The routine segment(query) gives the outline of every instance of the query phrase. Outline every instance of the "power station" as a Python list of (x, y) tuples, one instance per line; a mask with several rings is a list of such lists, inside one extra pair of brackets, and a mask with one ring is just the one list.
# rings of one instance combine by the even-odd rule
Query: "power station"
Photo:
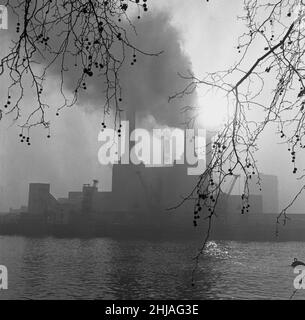
[[(84, 184), (81, 191), (70, 191), (67, 197), (55, 199), (50, 192), (50, 185), (43, 183), (30, 183), (29, 190), (28, 206), (1, 216), (0, 225), (0, 233), (31, 233), (35, 232), (45, 234), (121, 236), (158, 237), (166, 236), (171, 237), (190, 237), (202, 235), (202, 231), (206, 229), (206, 223), (202, 220), (198, 229), (194, 228), (192, 223), (194, 201), (185, 201), (181, 206), (177, 205), (190, 194), (197, 182), (197, 176), (188, 174), (189, 165), (174, 160), (173, 165), (153, 166), (146, 166), (143, 162), (137, 165), (132, 163), (124, 164), (119, 162), (113, 165), (111, 192), (98, 192), (98, 181), (94, 180), (92, 184)], [(250, 186), (250, 198), (251, 212), (241, 215), (241, 196), (231, 194), (239, 179), (239, 175), (233, 175), (232, 180), (226, 193), (222, 193), (219, 200), (218, 214), (213, 220), (213, 236), (217, 238), (239, 239), (252, 237), (261, 239), (274, 237), (274, 229), (276, 218), (278, 214), (278, 182), (275, 176), (261, 175), (261, 180), (264, 193), (260, 192), (255, 185), (255, 176)], [(211, 152), (211, 138), (208, 134), (206, 145), (207, 163)], [(132, 115), (130, 123), (131, 133), (135, 127), (134, 115)], [(175, 210), (168, 210), (176, 206)], [(302, 215), (298, 215), (298, 222)]]

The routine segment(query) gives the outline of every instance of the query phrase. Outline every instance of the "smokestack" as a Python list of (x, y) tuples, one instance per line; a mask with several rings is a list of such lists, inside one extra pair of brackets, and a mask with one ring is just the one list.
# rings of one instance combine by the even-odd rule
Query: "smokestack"
[(207, 129), (206, 134), (206, 164), (209, 165), (212, 159), (213, 148), (212, 147), (213, 144), (212, 139), (217, 133), (218, 132), (212, 131), (208, 131)]
[(126, 111), (126, 120), (129, 121), (129, 132), (130, 150), (132, 150), (132, 149), (135, 144), (135, 142), (134, 141), (130, 139), (132, 133), (135, 129), (135, 113), (134, 111), (129, 109), (129, 110)]
[[(135, 130), (135, 112), (132, 110), (129, 110), (125, 111), (125, 120), (127, 124), (124, 130), (122, 139), (119, 140), (119, 153), (120, 155), (119, 160), (119, 164), (128, 164), (129, 162), (130, 151), (132, 150), (135, 144), (135, 141), (131, 139), (132, 132)], [(123, 154), (121, 153), (122, 151), (120, 150), (124, 150)]]

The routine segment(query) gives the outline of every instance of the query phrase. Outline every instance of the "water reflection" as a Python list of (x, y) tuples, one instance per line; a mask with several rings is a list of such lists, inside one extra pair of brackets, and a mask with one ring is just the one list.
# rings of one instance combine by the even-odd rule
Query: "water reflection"
[[(247, 299), (257, 298), (272, 299), (289, 297), (293, 289), (294, 274), (288, 263), (295, 256), (302, 257), (303, 243), (263, 243), (209, 242), (204, 255), (201, 259), (198, 268), (195, 287), (191, 287), (191, 273), (194, 266), (193, 258), (200, 243), (187, 242), (116, 241), (111, 239), (66, 239), (44, 238), (0, 237), (0, 264), (7, 265), (9, 272), (9, 290), (0, 292), (0, 299), (148, 299)], [(304, 292), (298, 292), (295, 298), (300, 299), (304, 298)]]

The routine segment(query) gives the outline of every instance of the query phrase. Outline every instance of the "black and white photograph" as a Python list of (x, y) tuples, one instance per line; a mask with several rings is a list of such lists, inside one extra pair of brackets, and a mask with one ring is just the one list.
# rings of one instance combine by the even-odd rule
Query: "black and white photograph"
[(305, 1), (298, 0), (1, 0), (0, 5), (0, 300), (97, 300), (104, 303), (99, 313), (109, 319), (194, 316), (202, 318), (205, 301), (235, 300), (305, 300)]

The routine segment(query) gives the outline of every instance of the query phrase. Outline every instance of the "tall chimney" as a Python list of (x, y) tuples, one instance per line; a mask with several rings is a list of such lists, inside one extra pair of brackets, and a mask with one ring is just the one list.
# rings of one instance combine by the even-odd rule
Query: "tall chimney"
[(135, 144), (135, 142), (130, 139), (132, 133), (135, 129), (136, 127), (135, 122), (135, 112), (132, 110), (127, 110), (126, 113), (126, 120), (129, 121), (129, 138), (130, 142), (129, 146), (131, 151), (132, 149)]
[(206, 164), (209, 165), (212, 159), (213, 148), (212, 147), (213, 144), (212, 139), (217, 133), (218, 132), (212, 131), (208, 131), (207, 129), (206, 134)]
[(130, 152), (133, 148), (135, 144), (135, 142), (131, 139), (131, 135), (132, 133), (135, 129), (135, 114), (134, 112), (130, 110), (126, 110), (125, 113), (125, 121), (128, 123), (124, 131), (122, 139), (120, 141), (120, 149), (125, 151), (122, 155), (120, 151), (119, 164), (128, 164), (130, 159)]

